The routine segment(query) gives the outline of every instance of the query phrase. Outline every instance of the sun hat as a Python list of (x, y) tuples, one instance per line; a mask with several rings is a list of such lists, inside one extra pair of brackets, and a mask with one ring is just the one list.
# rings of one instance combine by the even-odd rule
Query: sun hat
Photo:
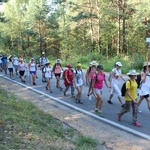
[(45, 54), (45, 52), (42, 52), (42, 54)]
[(91, 65), (96, 66), (99, 64), (97, 62), (93, 60), (93, 61), (90, 62)]
[(121, 66), (119, 67), (123, 66), (121, 63), (121, 62), (116, 62), (116, 65)]
[(77, 67), (81, 67), (82, 65), (83, 64), (79, 63), (78, 62)]
[(55, 62), (57, 63), (61, 63), (62, 62), (61, 59), (56, 59)]
[(97, 69), (103, 70), (104, 69), (102, 65), (101, 64), (97, 66)]
[(129, 75), (138, 75), (139, 73), (135, 71), (137, 70), (133, 69), (131, 70), (126, 74)]
[(50, 62), (46, 62), (45, 65), (51, 64), (50, 63)]
[[(147, 62), (145, 62), (143, 66), (143, 67), (147, 66)], [(148, 62), (148, 66), (150, 66), (150, 62)]]
[(69, 64), (65, 67), (71, 68), (72, 66), (72, 64)]

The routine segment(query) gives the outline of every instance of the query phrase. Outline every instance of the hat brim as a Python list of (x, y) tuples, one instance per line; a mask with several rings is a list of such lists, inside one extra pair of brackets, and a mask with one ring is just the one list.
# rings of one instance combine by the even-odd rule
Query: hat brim
[(127, 73), (127, 75), (139, 75), (141, 73)]
[(148, 65), (149, 67), (150, 63), (149, 61), (147, 65), (147, 63), (144, 63), (143, 67), (147, 66)]
[(45, 63), (45, 65), (51, 64), (49, 63)]

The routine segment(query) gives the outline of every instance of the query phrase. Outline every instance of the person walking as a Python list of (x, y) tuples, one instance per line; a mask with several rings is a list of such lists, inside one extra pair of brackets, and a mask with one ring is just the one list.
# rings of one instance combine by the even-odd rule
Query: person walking
[(29, 62), (28, 66), (30, 73), (32, 81), (33, 86), (34, 85), (36, 85), (35, 81), (36, 77), (36, 63), (34, 62), (34, 58), (31, 58), (30, 62)]
[(56, 59), (55, 62), (54, 67), (53, 65), (53, 70), (56, 80), (56, 87), (60, 89), (61, 92), (63, 88), (60, 86), (60, 83), (61, 71), (63, 71), (63, 68), (61, 64), (62, 61), (60, 59)]
[(6, 67), (7, 63), (7, 55), (3, 55), (2, 60), (1, 58), (2, 62), (2, 67), (5, 73), (6, 75), (7, 73), (7, 65)]
[(92, 78), (92, 84), (91, 88), (92, 86), (92, 90), (96, 95), (96, 102), (95, 113), (100, 116), (103, 117), (102, 109), (102, 105), (103, 101), (102, 94), (103, 82), (105, 82), (105, 85), (109, 88), (110, 88), (106, 80), (106, 76), (104, 72), (103, 73), (103, 69), (104, 69), (102, 65), (98, 65), (97, 68), (97, 73), (94, 74)]
[(13, 58), (12, 57), (13, 63), (13, 67), (14, 65), (16, 75), (18, 75), (18, 68), (19, 60), (17, 56), (15, 54)]
[(137, 110), (138, 106), (137, 97), (137, 87), (138, 87), (137, 83), (135, 79), (136, 77), (139, 73), (135, 72), (137, 71), (133, 69), (131, 70), (126, 74), (128, 75), (130, 79), (127, 81), (126, 82), (126, 91), (124, 99), (125, 99), (125, 104), (121, 111), (118, 114), (118, 121), (121, 121), (121, 117), (126, 113), (130, 111), (130, 107), (132, 106), (132, 110), (133, 122), (132, 121), (133, 125), (134, 125), (138, 127), (142, 126), (140, 125), (142, 124), (138, 123), (137, 118)]
[(2, 73), (2, 54), (0, 54), (0, 70)]
[(139, 91), (140, 98), (138, 102), (138, 107), (145, 98), (147, 102), (147, 106), (150, 111), (150, 62), (145, 62), (143, 66), (143, 71), (141, 73), (141, 82), (142, 82), (140, 86), (140, 91), (139, 89), (140, 93)]
[(45, 76), (45, 72), (44, 74), (43, 70), (45, 66), (45, 63), (48, 62), (48, 58), (46, 57), (45, 52), (42, 52), (42, 54), (39, 61), (40, 65), (40, 69), (42, 72), (42, 82), (46, 82)]
[(50, 80), (51, 80), (53, 76), (52, 67), (50, 66), (50, 62), (46, 62), (45, 64), (45, 68), (44, 66), (43, 71), (45, 74), (46, 82), (47, 80), (46, 90), (49, 90), (51, 94), (52, 92), (53, 94), (51, 87)]
[(6, 67), (7, 67), (10, 74), (10, 78), (14, 80), (13, 69), (13, 65), (12, 58), (10, 57), (8, 62), (7, 63)]
[(68, 91), (69, 87), (71, 87), (71, 92), (72, 98), (75, 98), (74, 92), (73, 79), (73, 75), (72, 64), (69, 64), (65, 67), (69, 68), (65, 70), (64, 73), (64, 83), (65, 87), (64, 92), (64, 96), (66, 96), (66, 92)]
[(74, 85), (77, 91), (77, 93), (75, 97), (76, 101), (76, 103), (78, 103), (82, 104), (84, 102), (81, 100), (82, 92), (82, 88), (85, 83), (85, 81), (83, 71), (81, 68), (82, 67), (81, 63), (78, 62), (77, 67), (74, 71), (74, 73), (73, 71), (74, 75), (73, 79)]
[(25, 70), (25, 68), (27, 68), (23, 59), (21, 57), (20, 60), (18, 61), (20, 61), (18, 65), (19, 75), (20, 73), (21, 82), (25, 83), (26, 82), (24, 78)]
[(107, 102), (110, 104), (113, 104), (111, 100), (115, 92), (116, 94), (117, 92), (118, 98), (118, 99), (120, 102), (123, 108), (124, 105), (122, 101), (121, 92), (120, 87), (119, 89), (120, 78), (125, 81), (126, 80), (122, 77), (122, 73), (121, 69), (122, 65), (121, 62), (117, 62), (115, 63), (115, 67), (116, 68), (112, 69), (112, 71), (110, 75), (110, 84), (111, 90), (109, 98)]
[(93, 76), (96, 72), (96, 66), (99, 64), (97, 62), (93, 60), (94, 61), (90, 62), (91, 67), (90, 65), (88, 69), (87, 69), (85, 77), (86, 81), (86, 85), (89, 87), (87, 96), (90, 98), (90, 96), (92, 93), (92, 87), (91, 89), (92, 85), (92, 78)]

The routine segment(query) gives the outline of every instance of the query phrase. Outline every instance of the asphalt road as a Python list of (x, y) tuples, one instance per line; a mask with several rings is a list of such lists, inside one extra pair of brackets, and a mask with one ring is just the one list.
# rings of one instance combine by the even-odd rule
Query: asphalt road
[[(147, 107), (146, 100), (143, 101), (139, 108), (143, 112), (139, 113), (138, 114), (138, 122), (141, 123), (142, 126), (141, 127), (137, 127), (132, 125), (132, 108), (130, 112), (125, 114), (120, 122), (118, 122), (117, 117), (117, 111), (118, 113), (121, 109), (121, 105), (119, 102), (116, 93), (112, 99), (113, 104), (112, 105), (107, 103), (108, 98), (110, 93), (109, 92), (104, 83), (103, 94), (103, 104), (102, 109), (103, 107), (103, 113), (106, 119), (129, 128), (134, 130), (145, 134), (149, 136), (150, 136), (150, 113)], [(76, 104), (74, 98), (71, 98), (71, 94), (70, 89), (68, 91), (66, 96), (63, 95), (63, 91), (60, 91), (60, 89), (56, 88), (56, 81), (54, 76), (52, 80), (51, 81), (51, 85), (53, 92), (54, 93), (51, 93), (45, 89), (46, 83), (43, 83), (41, 79), (41, 72), (42, 71), (38, 70), (38, 79), (36, 79), (36, 84), (38, 85), (33, 86), (31, 83), (31, 78), (30, 78), (28, 70), (26, 72), (27, 76), (26, 77), (26, 81), (25, 85), (29, 86), (44, 93), (48, 94), (60, 100), (68, 103), (72, 105), (80, 108), (87, 111), (92, 113), (95, 114), (94, 110), (95, 108), (95, 98), (94, 98), (91, 100), (88, 99), (87, 94), (88, 88), (87, 86), (83, 86), (83, 91), (82, 98), (83, 104)], [(17, 81), (20, 82), (20, 80), (19, 76), (15, 75), (14, 77), (16, 82)], [(0, 73), (0, 74), (9, 78), (9, 77), (8, 73), (6, 76), (3, 71), (2, 73)], [(64, 86), (63, 81), (61, 78), (61, 84), (63, 88)], [(108, 78), (108, 74), (106, 72), (106, 74)], [(123, 83), (123, 80), (121, 84), (120, 87)], [(126, 78), (127, 78), (127, 76), (123, 76)]]

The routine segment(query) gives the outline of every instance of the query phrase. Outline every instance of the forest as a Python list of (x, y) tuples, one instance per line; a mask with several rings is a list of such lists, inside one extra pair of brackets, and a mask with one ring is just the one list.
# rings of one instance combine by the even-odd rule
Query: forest
[(0, 23), (0, 53), (23, 54), (26, 56), (40, 56), (43, 50), (51, 58), (60, 58), (65, 61), (76, 60), (77, 57), (80, 61), (93, 60), (108, 60), (115, 57), (126, 60), (129, 59), (136, 62), (143, 63), (144, 60), (149, 48), (145, 38), (150, 37), (150, 5), (149, 0), (77, 0), (1, 0)]

